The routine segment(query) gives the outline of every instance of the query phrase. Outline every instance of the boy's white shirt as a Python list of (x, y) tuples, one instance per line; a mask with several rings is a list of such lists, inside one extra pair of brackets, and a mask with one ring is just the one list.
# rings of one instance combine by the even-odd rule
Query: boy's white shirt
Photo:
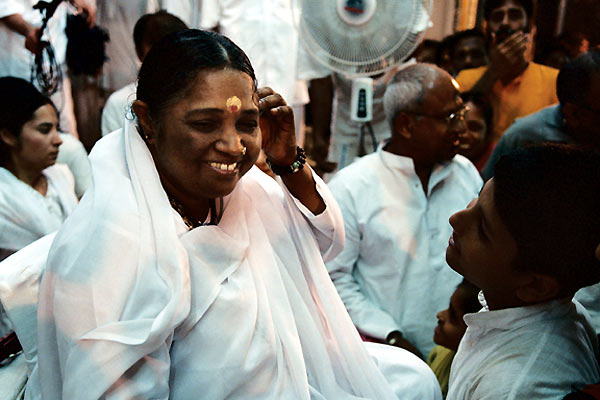
[(589, 316), (583, 307), (575, 300), (561, 299), (530, 306), (490, 311), (482, 301), (484, 308), (478, 313), (464, 315), (468, 328), (460, 344), (452, 365), (447, 400), (464, 399), (560, 399), (577, 388), (600, 381), (600, 371), (595, 356), (598, 352), (598, 345), (595, 333), (589, 322)]

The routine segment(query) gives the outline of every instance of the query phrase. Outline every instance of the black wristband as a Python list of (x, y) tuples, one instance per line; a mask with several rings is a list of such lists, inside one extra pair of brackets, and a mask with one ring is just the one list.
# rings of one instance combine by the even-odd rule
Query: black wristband
[(270, 168), (276, 175), (283, 176), (294, 174), (303, 168), (306, 161), (306, 154), (303, 148), (297, 145), (297, 152), (295, 160), (290, 165), (286, 166), (282, 166), (271, 163), (269, 159), (266, 160)]

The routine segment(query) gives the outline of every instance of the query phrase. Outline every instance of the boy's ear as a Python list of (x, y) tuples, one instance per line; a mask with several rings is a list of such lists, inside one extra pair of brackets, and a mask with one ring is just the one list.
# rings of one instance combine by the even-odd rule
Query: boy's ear
[(517, 288), (517, 297), (526, 304), (533, 304), (551, 300), (557, 298), (561, 289), (561, 285), (555, 277), (545, 274), (531, 272), (528, 274), (528, 278)]

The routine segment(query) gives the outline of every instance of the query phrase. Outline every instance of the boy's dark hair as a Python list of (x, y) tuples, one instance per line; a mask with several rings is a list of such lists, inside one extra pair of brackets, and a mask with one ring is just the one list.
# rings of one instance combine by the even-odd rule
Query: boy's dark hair
[[(483, 8), (483, 16), (485, 20), (489, 20), (490, 15), (493, 10), (503, 5), (506, 0), (485, 0)], [(532, 21), (534, 15), (535, 7), (535, 0), (514, 0), (522, 6), (527, 16), (528, 24)]]
[(481, 289), (479, 288), (469, 281), (463, 278), (462, 282), (457, 286), (456, 290), (460, 290), (463, 292), (464, 296), (461, 297), (461, 302), (460, 307), (464, 313), (475, 313), (479, 311), (482, 307), (478, 299), (478, 295)]
[(588, 94), (592, 84), (592, 80), (594, 76), (600, 76), (600, 49), (593, 49), (580, 55), (573, 60), (567, 63), (561, 68), (556, 81), (557, 96), (561, 104), (570, 103), (579, 105), (588, 103)]
[(600, 153), (594, 151), (561, 144), (545, 144), (517, 149), (501, 158), (496, 167), (494, 178), (494, 202), (500, 217), (517, 244), (517, 253), (514, 265), (515, 269), (545, 274), (556, 278), (561, 287), (560, 295), (565, 296), (574, 294), (580, 288), (600, 282), (600, 263), (595, 257), (595, 249), (600, 241)]
[(150, 47), (168, 34), (188, 29), (187, 25), (179, 18), (163, 10), (157, 11), (159, 12), (143, 15), (136, 23), (133, 32), (133, 38), (137, 52), (140, 54), (143, 44), (147, 43)]

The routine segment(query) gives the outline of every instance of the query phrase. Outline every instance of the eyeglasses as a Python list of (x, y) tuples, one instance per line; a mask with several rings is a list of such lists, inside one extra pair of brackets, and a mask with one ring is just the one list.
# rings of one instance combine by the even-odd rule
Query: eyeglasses
[(449, 127), (458, 122), (461, 122), (465, 120), (465, 115), (471, 108), (467, 106), (463, 106), (463, 107), (445, 117), (426, 114), (421, 113), (409, 112), (414, 115), (419, 116), (431, 118), (445, 121), (448, 126)]

